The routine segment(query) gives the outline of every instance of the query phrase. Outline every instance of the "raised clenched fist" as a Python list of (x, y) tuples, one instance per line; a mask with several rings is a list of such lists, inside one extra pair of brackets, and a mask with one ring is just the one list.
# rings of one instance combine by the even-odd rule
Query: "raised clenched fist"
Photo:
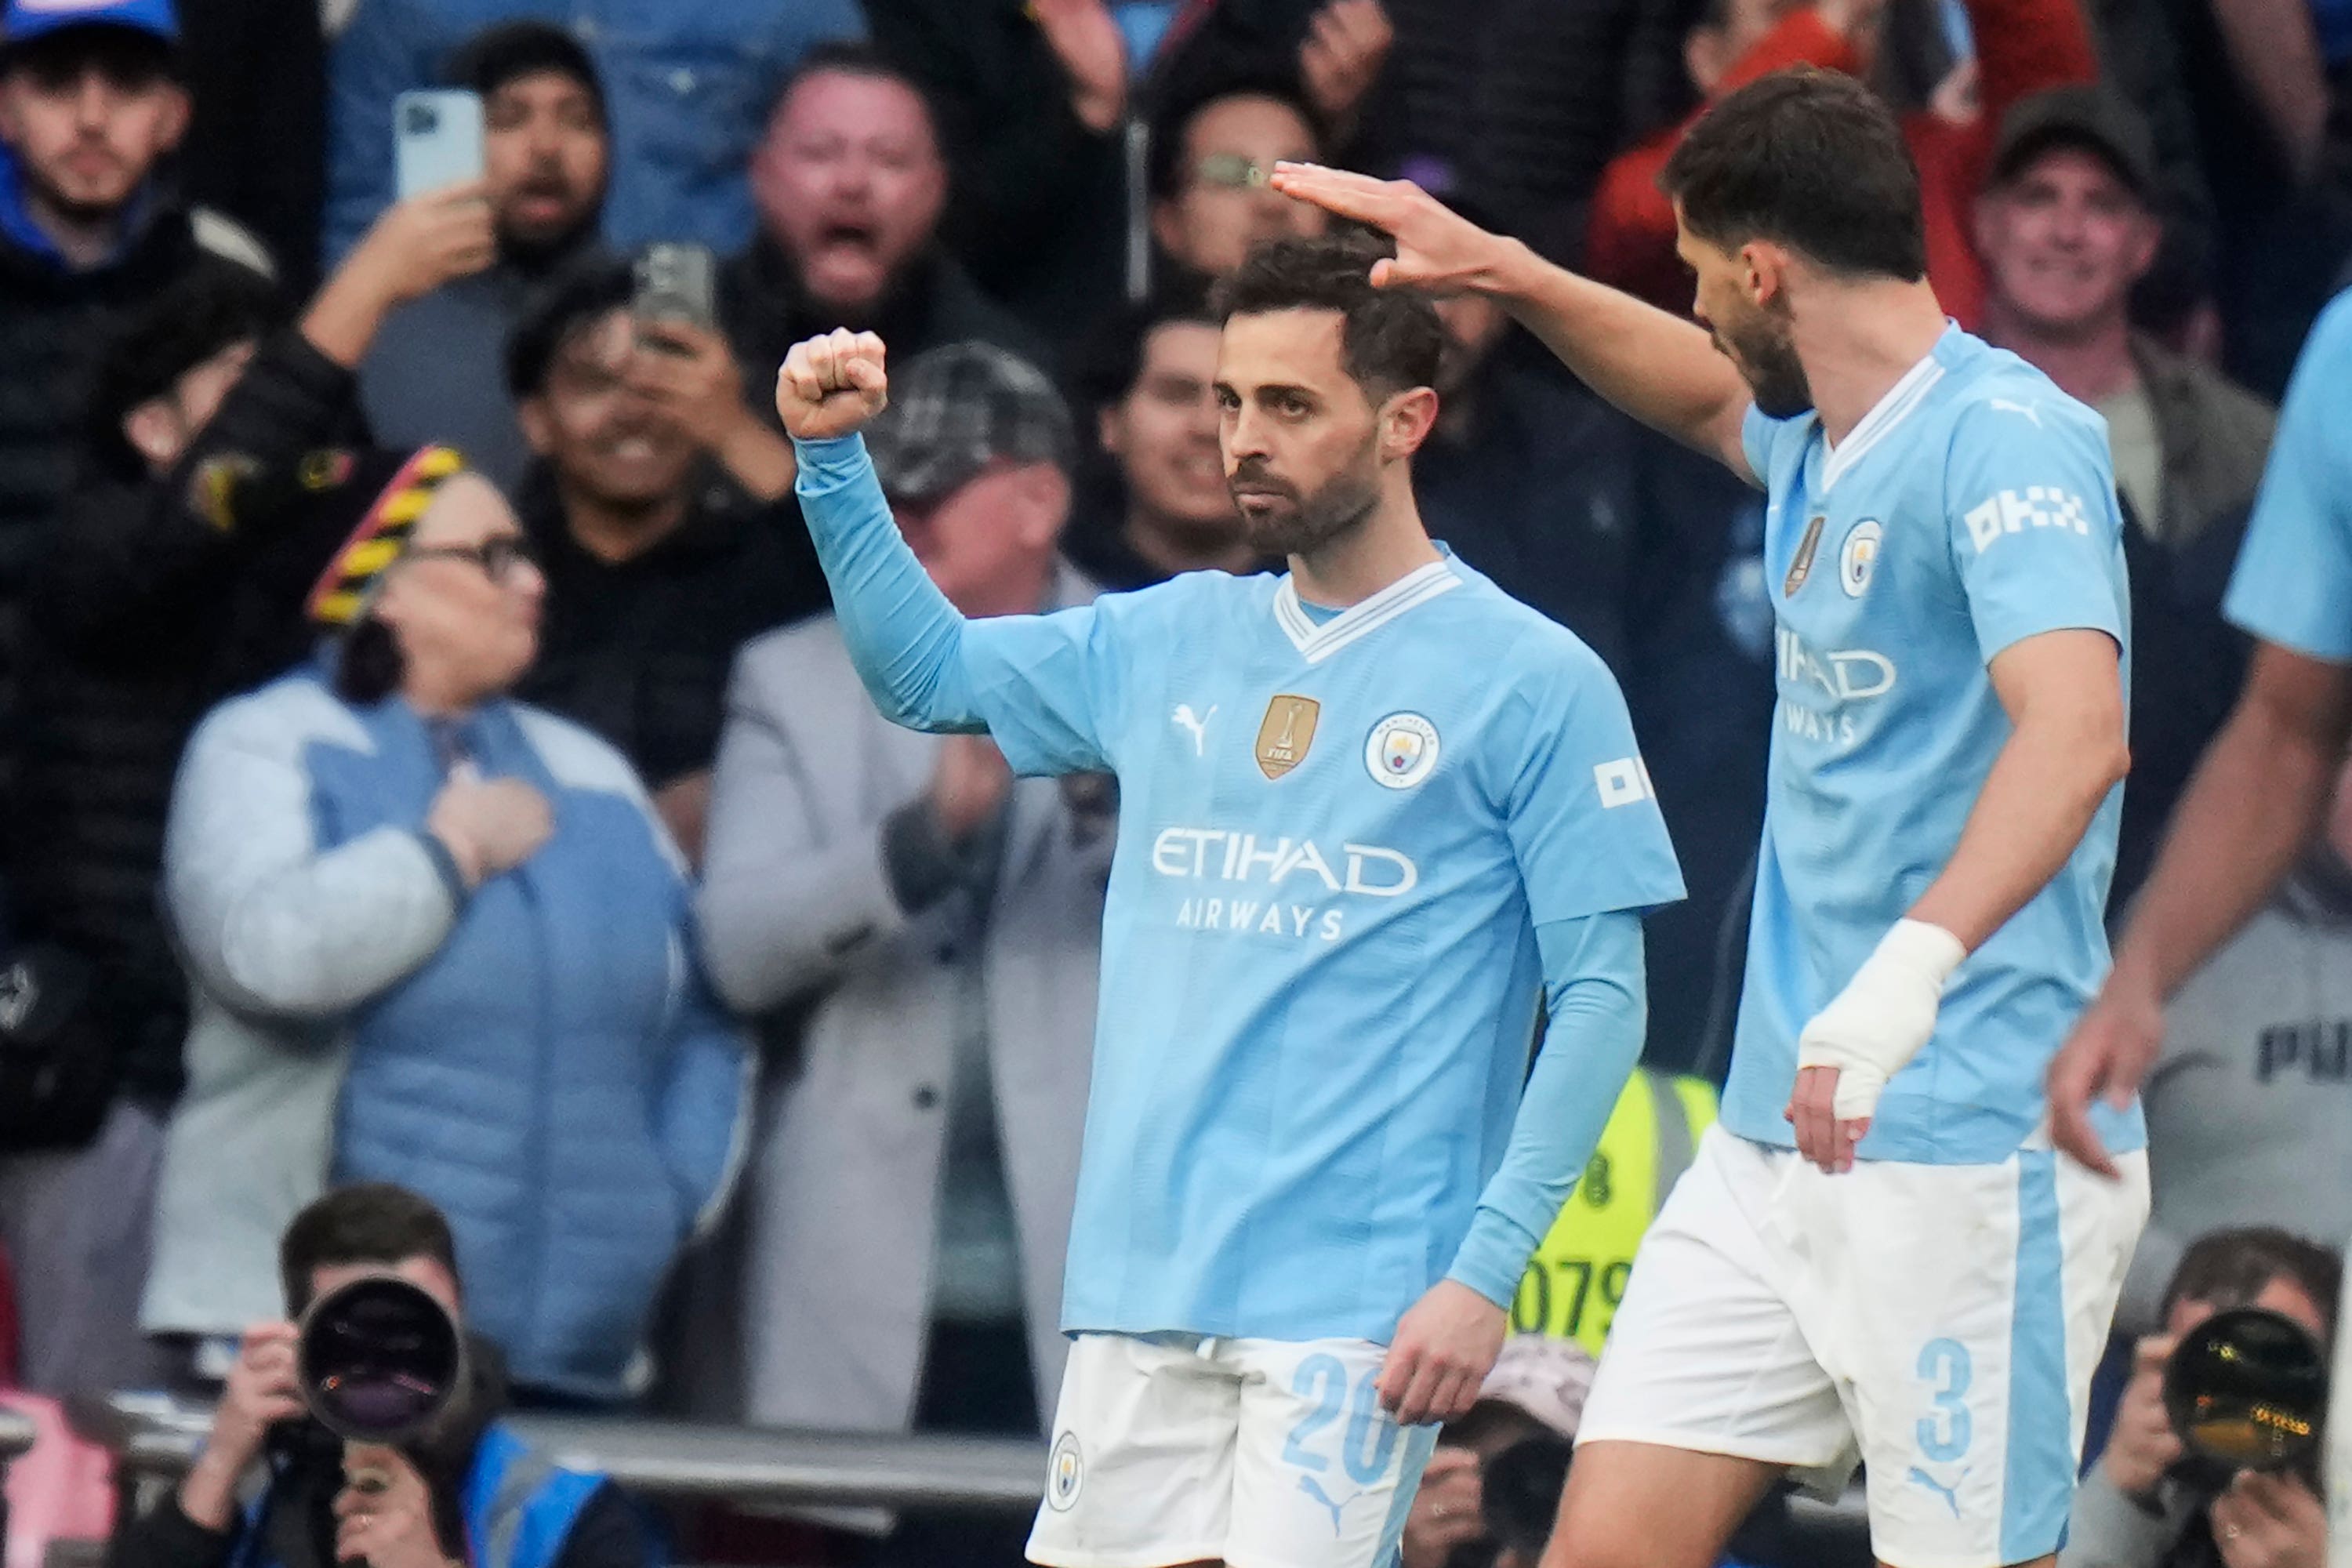
[(779, 372), (776, 395), (778, 413), (788, 435), (803, 441), (835, 438), (856, 432), (885, 407), (887, 400), (885, 344), (877, 334), (839, 329), (793, 346)]

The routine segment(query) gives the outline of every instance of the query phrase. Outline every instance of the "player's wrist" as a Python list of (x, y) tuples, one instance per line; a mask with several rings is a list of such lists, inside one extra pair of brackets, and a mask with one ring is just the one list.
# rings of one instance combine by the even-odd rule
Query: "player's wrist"
[(1907, 917), (1896, 922), (1881, 940), (1867, 963), (1928, 982), (1939, 995), (1951, 974), (1967, 957), (1967, 948), (1957, 935), (1934, 923)]

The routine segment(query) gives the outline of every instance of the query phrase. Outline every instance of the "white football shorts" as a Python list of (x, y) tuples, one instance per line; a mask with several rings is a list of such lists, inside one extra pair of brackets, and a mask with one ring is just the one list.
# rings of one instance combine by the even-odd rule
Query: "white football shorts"
[(1748, 1141), (1713, 1126), (1641, 1246), (1580, 1425), (1578, 1443), (1623, 1439), (1780, 1464), (1816, 1494), (1833, 1497), (1863, 1465), (1874, 1555), (1901, 1568), (1999, 1568), (2054, 1552), (2064, 1538), (2084, 1426), (2088, 1389), (2149, 1201), (2145, 1154), (2119, 1158), (2125, 1179), (2111, 1183), (2044, 1146), (2025, 1148), (2000, 1163), (1954, 1166), (1863, 1161), (1846, 1174), (1826, 1175), (1791, 1152)]
[(1029, 1543), (1028, 1558), (1050, 1568), (1154, 1568), (1219, 1559), (1237, 1568), (1388, 1568), (1395, 1558), (1405, 1516), (1435, 1439), (1436, 1426), (1401, 1427), (1380, 1405), (1374, 1384), (1386, 1348), (1366, 1341), (1288, 1342), (1086, 1333), (1072, 1345), (1055, 1421), (1046, 1495)]

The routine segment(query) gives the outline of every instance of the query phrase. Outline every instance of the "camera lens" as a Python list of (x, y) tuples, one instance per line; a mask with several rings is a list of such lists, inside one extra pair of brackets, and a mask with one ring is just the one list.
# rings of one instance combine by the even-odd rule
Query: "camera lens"
[(2272, 1471), (2290, 1467), (2315, 1450), (2326, 1403), (2328, 1376), (2324, 1353), (2314, 1337), (2290, 1319), (2263, 1309), (2244, 1308), (2219, 1313), (2184, 1336), (2167, 1364), (2164, 1391), (2167, 1411), (2184, 1445), (2201, 1458), (2232, 1468)]
[(391, 1276), (360, 1279), (320, 1300), (305, 1322), (299, 1347), (303, 1393), (316, 1417), (341, 1436), (359, 1441), (394, 1443), (408, 1437), (430, 1422), (455, 1393), (463, 1358), (456, 1327), (440, 1305), (415, 1285)]
[(438, 128), (438, 111), (428, 104), (411, 104), (407, 110), (405, 119), (405, 132), (412, 136), (424, 136), (433, 134)]

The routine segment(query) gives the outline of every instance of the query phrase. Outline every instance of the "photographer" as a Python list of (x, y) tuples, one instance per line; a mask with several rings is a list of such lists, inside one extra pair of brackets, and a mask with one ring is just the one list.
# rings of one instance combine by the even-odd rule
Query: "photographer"
[[(249, 1327), (227, 1378), (204, 1452), (175, 1491), (115, 1533), (108, 1568), (323, 1568), (364, 1562), (371, 1568), (643, 1568), (652, 1558), (626, 1500), (603, 1477), (555, 1468), (498, 1422), (506, 1397), (494, 1351), (478, 1340), (467, 1343), (468, 1385), (409, 1450), (344, 1445), (307, 1415), (296, 1373), (298, 1327), (280, 1321)], [(390, 1273), (417, 1286), (463, 1322), (449, 1226), (432, 1205), (399, 1187), (380, 1184), (343, 1187), (312, 1203), (291, 1222), (279, 1244), (282, 1282), (289, 1312), (299, 1320), (313, 1300), (360, 1278)], [(243, 1482), (257, 1464), (268, 1467), (267, 1483), (248, 1508), (238, 1505)]]
[(2163, 1331), (2142, 1339), (2107, 1447), (2079, 1490), (2061, 1568), (2324, 1568), (2326, 1517), (2313, 1475), (2242, 1471), (2217, 1493), (2199, 1489), (2181, 1463), (2189, 1456), (2166, 1411), (2162, 1389), (2167, 1362), (2179, 1340), (2218, 1312), (2246, 1306), (2267, 1309), (2292, 1320), (2326, 1346), (2332, 1342), (2342, 1263), (2335, 1251), (2273, 1228), (2242, 1228), (2211, 1232), (2187, 1248), (2165, 1296)]

